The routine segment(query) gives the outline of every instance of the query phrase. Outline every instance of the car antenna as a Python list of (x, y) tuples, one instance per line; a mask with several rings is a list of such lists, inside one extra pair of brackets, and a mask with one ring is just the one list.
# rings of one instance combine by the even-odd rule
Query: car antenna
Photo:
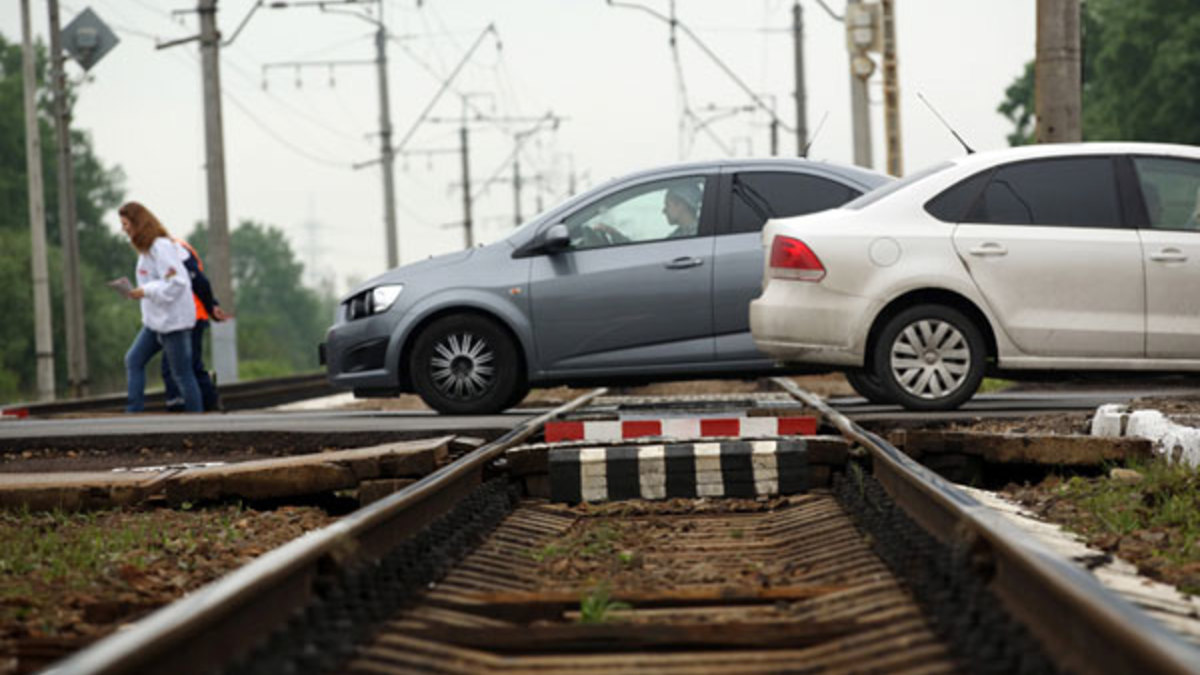
[(811, 146), (820, 132), (828, 116), (828, 110), (826, 110), (813, 133), (809, 138), (800, 155), (803, 158), (808, 158), (808, 153)]
[(943, 117), (925, 97), (918, 91), (917, 95), (920, 99), (932, 112), (962, 146), (966, 151), (968, 155), (976, 152), (967, 143)]

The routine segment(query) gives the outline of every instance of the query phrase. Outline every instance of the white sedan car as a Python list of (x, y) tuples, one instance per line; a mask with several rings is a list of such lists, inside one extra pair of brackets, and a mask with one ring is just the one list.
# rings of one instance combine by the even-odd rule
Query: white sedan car
[(762, 232), (766, 255), (763, 293), (750, 306), (751, 331), (759, 349), (783, 363), (829, 364), (844, 369), (855, 388), (873, 401), (898, 403), (910, 409), (953, 409), (973, 396), (985, 372), (1012, 377), (1040, 371), (1200, 371), (1200, 148), (1165, 144), (1096, 143), (1030, 146), (969, 155), (935, 166), (869, 193), (833, 211), (769, 222)]

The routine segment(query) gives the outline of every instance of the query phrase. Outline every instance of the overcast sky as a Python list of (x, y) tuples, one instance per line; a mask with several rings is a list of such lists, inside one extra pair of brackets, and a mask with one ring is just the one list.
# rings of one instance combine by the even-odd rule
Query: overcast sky
[[(487, 25), (495, 24), (499, 40), (487, 37), (405, 148), (423, 153), (397, 159), (396, 186), (402, 262), (462, 248), (459, 125), (467, 94), (472, 115), (533, 120), (551, 111), (564, 119), (555, 131), (546, 125), (521, 148), (522, 174), (528, 179), (521, 208), (526, 218), (564, 198), (573, 180), (579, 190), (634, 170), (686, 160), (770, 154), (768, 116), (743, 111), (752, 101), (692, 40), (680, 33), (675, 60), (667, 26), (644, 12), (610, 6), (603, 0), (423, 0), (384, 0), (383, 17), (394, 38), (389, 44), (392, 120), (397, 140), (407, 134), (448, 75)], [(266, 64), (300, 61), (365, 61), (374, 59), (373, 26), (364, 20), (311, 7), (257, 10), (221, 57), (230, 226), (247, 218), (280, 227), (310, 271), (333, 279), (337, 292), (386, 268), (381, 177), (378, 165), (356, 170), (350, 165), (379, 157), (379, 99), (374, 65), (263, 69)], [(61, 2), (63, 25), (89, 5), (122, 38), (119, 46), (92, 69), (74, 110), (75, 124), (90, 133), (100, 159), (125, 170), (127, 197), (145, 202), (174, 231), (185, 234), (207, 216), (200, 70), (197, 43), (156, 51), (154, 43), (195, 34), (198, 24), (189, 0), (71, 0)], [(1005, 89), (1034, 55), (1036, 2), (1028, 0), (896, 0), (904, 168), (908, 173), (962, 151), (915, 95), (922, 92), (976, 149), (1002, 148), (1011, 124), (995, 111)], [(676, 0), (677, 17), (788, 124), (795, 125), (792, 0)], [(852, 162), (848, 62), (843, 27), (814, 0), (803, 0), (809, 133), (826, 117), (810, 149), (812, 159)], [(516, 133), (533, 128), (534, 121), (472, 121), (470, 127), (470, 157), (477, 239), (494, 242), (511, 230), (515, 211), (509, 164)], [(875, 168), (885, 167), (879, 71), (870, 82)], [(257, 0), (220, 0), (218, 22), (227, 39)], [(0, 2), (0, 32), (15, 43), (20, 41), (19, 2)], [(46, 2), (33, 0), (35, 36), (46, 41)], [(795, 135), (781, 133), (781, 153), (795, 154)], [(644, 5), (666, 13), (668, 0), (645, 0)], [(845, 0), (826, 0), (831, 9), (841, 14)], [(72, 61), (67, 72), (77, 80), (83, 71)], [(693, 112), (692, 123), (680, 124), (685, 109)]]

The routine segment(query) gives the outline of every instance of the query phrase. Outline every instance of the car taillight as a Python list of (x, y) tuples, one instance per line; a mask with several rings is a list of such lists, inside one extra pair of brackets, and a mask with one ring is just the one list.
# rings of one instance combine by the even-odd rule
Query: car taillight
[(820, 281), (825, 276), (826, 271), (816, 254), (800, 239), (778, 235), (773, 240), (769, 263), (770, 275), (775, 278), (793, 279), (805, 281)]

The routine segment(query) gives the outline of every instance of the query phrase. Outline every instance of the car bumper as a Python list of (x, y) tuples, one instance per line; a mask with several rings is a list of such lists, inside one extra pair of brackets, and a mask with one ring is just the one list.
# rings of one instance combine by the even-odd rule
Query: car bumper
[(398, 390), (399, 382), (397, 358), (393, 356), (392, 331), (392, 322), (383, 321), (381, 317), (373, 317), (334, 325), (327, 333), (325, 342), (319, 347), (329, 382), (335, 386), (353, 389), (376, 390)]
[(861, 366), (863, 362), (863, 345), (865, 341), (865, 328), (861, 325), (870, 308), (870, 299), (836, 292), (818, 283), (772, 280), (766, 287), (762, 295), (750, 303), (750, 324), (756, 347), (774, 359), (787, 363), (812, 363), (845, 366)]

